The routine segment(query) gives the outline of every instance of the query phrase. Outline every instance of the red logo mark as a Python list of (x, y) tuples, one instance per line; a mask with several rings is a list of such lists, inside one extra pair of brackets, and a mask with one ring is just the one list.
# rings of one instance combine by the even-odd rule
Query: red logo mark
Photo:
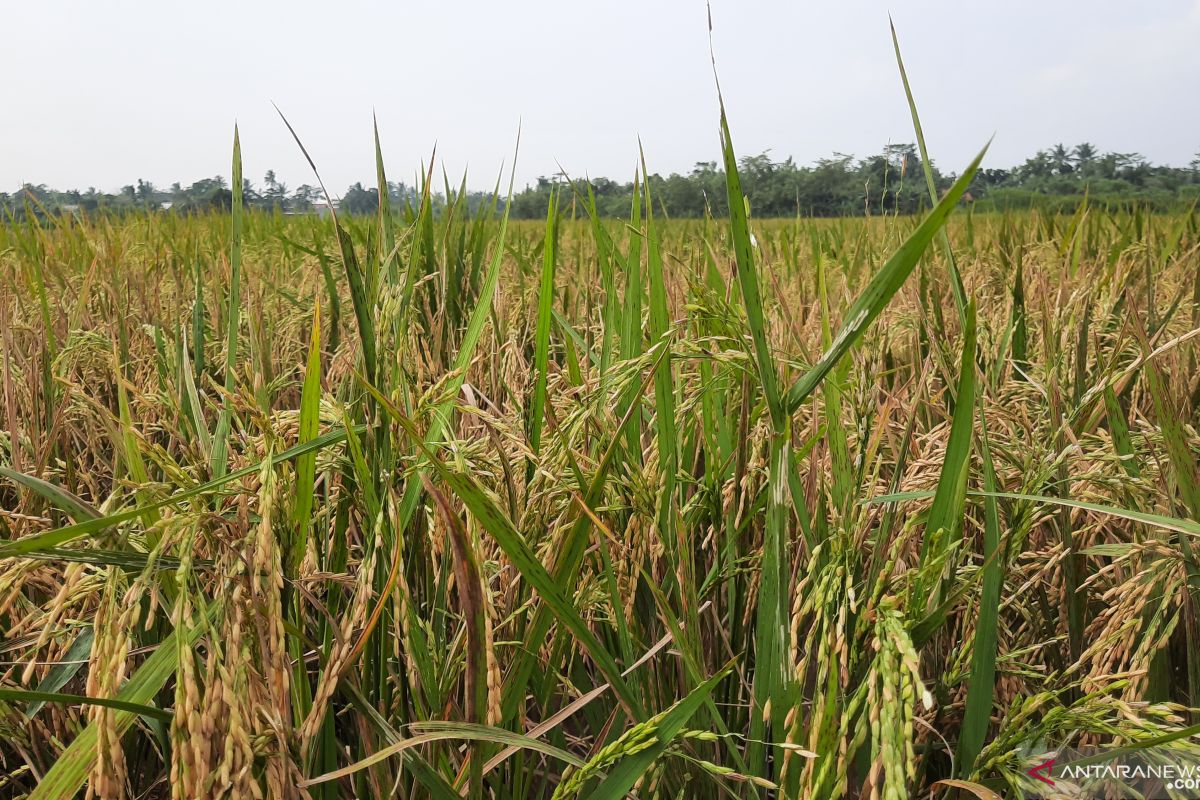
[(1055, 763), (1055, 759), (1051, 758), (1026, 771), (1028, 775), (1050, 786), (1056, 786), (1055, 781), (1049, 777), (1051, 771)]

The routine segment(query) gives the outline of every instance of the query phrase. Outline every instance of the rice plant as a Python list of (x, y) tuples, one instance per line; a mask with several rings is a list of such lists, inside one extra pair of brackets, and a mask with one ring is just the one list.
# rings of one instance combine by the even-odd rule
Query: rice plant
[(731, 124), (721, 108), (719, 144), (728, 187), (729, 219), (666, 220), (644, 179), (623, 222), (602, 219), (586, 182), (564, 183), (541, 223), (508, 221), (505, 190), (474, 214), (448, 186), (437, 204), (431, 164), (413, 204), (389, 206), (383, 152), (374, 138), (381, 205), (373, 217), (280, 216), (243, 209), (240, 147), (234, 131), (230, 213), (21, 218), (0, 226), (0, 536), (0, 795), (16, 797), (793, 798), (901, 798), (947, 787), (1012, 794), (1026, 786), (1028, 748), (1166, 741), (1188, 750), (1200, 694), (1196, 614), (1200, 579), (1192, 541), (1200, 533), (1197, 338), (1200, 333), (1200, 233), (1195, 213), (1167, 215), (1084, 206), (1071, 217), (1035, 212), (974, 214), (960, 203), (983, 152), (921, 218), (757, 220), (741, 189)]

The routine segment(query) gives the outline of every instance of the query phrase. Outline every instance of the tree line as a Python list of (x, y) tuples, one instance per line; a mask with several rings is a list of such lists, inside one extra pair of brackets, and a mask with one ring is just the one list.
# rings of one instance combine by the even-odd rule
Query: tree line
[[(838, 153), (803, 166), (790, 157), (777, 162), (766, 153), (744, 157), (739, 165), (743, 187), (756, 217), (818, 216), (825, 217), (920, 212), (930, 205), (924, 168), (915, 144), (893, 144), (866, 158)], [(1154, 165), (1138, 153), (1102, 152), (1086, 141), (1071, 148), (1061, 144), (1039, 151), (1016, 167), (980, 170), (968, 191), (969, 201), (991, 208), (1016, 208), (1047, 204), (1073, 208), (1085, 193), (1098, 203), (1135, 204), (1164, 209), (1190, 205), (1200, 198), (1200, 153), (1185, 167)], [(0, 207), (9, 215), (170, 210), (181, 213), (228, 209), (233, 195), (225, 177), (213, 176), (184, 187), (178, 182), (165, 189), (141, 179), (112, 194), (95, 189), (62, 191), (28, 183), (11, 194), (0, 192)], [(651, 175), (647, 178), (656, 211), (672, 217), (724, 216), (727, 212), (724, 172), (716, 162), (698, 162), (687, 174)], [(542, 177), (513, 195), (510, 212), (515, 219), (544, 217), (552, 192), (567, 200), (585, 196), (589, 186), (599, 214), (615, 218), (629, 214), (635, 182), (600, 178), (571, 182), (565, 175)], [(319, 189), (307, 183), (290, 189), (270, 169), (260, 185), (245, 179), (242, 196), (248, 207), (283, 213), (308, 213), (325, 205)], [(341, 194), (337, 207), (342, 214), (371, 214), (378, 210), (378, 189), (356, 181)], [(431, 195), (435, 210), (458, 198), (472, 211), (492, 205), (491, 193), (449, 189)], [(387, 184), (394, 209), (420, 202), (419, 190), (400, 182)], [(942, 173), (931, 161), (930, 170), (939, 192), (951, 184), (954, 175)]]

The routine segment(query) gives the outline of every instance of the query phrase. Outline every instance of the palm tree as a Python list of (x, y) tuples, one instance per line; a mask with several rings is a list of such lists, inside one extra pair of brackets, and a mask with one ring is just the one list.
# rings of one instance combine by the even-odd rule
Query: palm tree
[(282, 210), (286, 210), (287, 198), (288, 190), (286, 184), (278, 181), (274, 170), (268, 170), (264, 178), (265, 189), (264, 198), (270, 207), (276, 207)]
[(1054, 172), (1059, 175), (1067, 174), (1073, 171), (1072, 158), (1071, 151), (1060, 142), (1052, 148), (1049, 154)]
[(1092, 165), (1098, 153), (1097, 149), (1092, 143), (1084, 142), (1075, 146), (1073, 153), (1073, 157), (1076, 168), (1081, 172), (1089, 172)]

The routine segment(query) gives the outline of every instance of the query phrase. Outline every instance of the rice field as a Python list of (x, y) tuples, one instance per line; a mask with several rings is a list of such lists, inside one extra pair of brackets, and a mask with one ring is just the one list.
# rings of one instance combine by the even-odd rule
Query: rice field
[(1200, 703), (1197, 418), (1200, 401), (1200, 227), (1196, 215), (1105, 210), (975, 214), (960, 202), (978, 158), (925, 218), (757, 220), (740, 193), (732, 137), (721, 115), (730, 219), (665, 220), (644, 184), (624, 221), (598, 219), (585, 184), (564, 184), (542, 223), (508, 222), (502, 188), (490, 208), (470, 215), (453, 191), (434, 213), (432, 169), (417, 203), (363, 217), (280, 216), (242, 209), (240, 151), (234, 138), (232, 213), (38, 218), (0, 225), (0, 797), (125, 798), (897, 798), (958, 790), (983, 798), (1032, 790), (1029, 753), (1066, 745), (1163, 746), (1194, 754)]

